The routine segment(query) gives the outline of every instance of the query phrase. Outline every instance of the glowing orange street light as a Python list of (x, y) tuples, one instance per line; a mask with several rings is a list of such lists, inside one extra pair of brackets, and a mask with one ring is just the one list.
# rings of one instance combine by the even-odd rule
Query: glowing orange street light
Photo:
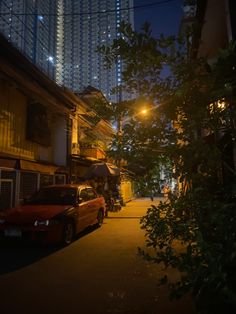
[(145, 115), (147, 113), (147, 109), (143, 109), (142, 111), (141, 109), (141, 113)]

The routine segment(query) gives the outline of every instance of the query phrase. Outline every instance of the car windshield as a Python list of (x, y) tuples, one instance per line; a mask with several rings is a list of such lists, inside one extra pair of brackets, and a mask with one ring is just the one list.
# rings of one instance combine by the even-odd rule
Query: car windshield
[(39, 204), (64, 205), (71, 205), (75, 204), (76, 200), (76, 189), (74, 188), (53, 187), (52, 187), (50, 188), (45, 188), (39, 191), (30, 198), (26, 203), (29, 204)]

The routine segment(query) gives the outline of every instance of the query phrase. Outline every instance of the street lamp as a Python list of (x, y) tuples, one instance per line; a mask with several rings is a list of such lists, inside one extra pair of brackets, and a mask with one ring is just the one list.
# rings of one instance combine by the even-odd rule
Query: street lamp
[(141, 112), (141, 114), (145, 114), (144, 115), (147, 113), (147, 109), (142, 109)]
[[(130, 116), (124, 116), (121, 112), (118, 116), (117, 122), (117, 126), (116, 141), (117, 139), (116, 156), (115, 160), (116, 166), (120, 169), (120, 173), (122, 174), (122, 168), (124, 165), (123, 161), (126, 161), (122, 158), (124, 150), (123, 143), (124, 138), (122, 137), (124, 136), (123, 129), (126, 125), (127, 124), (135, 122), (139, 123), (139, 121), (142, 117), (146, 117), (150, 109), (148, 108), (143, 107), (142, 110), (140, 107), (138, 113), (137, 111), (133, 114)], [(120, 189), (121, 203), (123, 207), (125, 204), (124, 199), (124, 195), (127, 195), (123, 192), (126, 190), (124, 186), (126, 185), (119, 184), (123, 187)], [(122, 176), (122, 175), (121, 176), (121, 182), (123, 181)], [(125, 177), (125, 172), (123, 174)]]
[(123, 121), (121, 117), (120, 120), (118, 124), (119, 128), (118, 127), (118, 132), (122, 133), (122, 126), (127, 122), (132, 119), (134, 119), (140, 116), (144, 116), (143, 117), (147, 116), (148, 112), (153, 108), (148, 109), (144, 108), (138, 112), (134, 114), (130, 117), (125, 117), (127, 118), (123, 119)]
[(134, 119), (138, 117), (139, 116), (145, 116), (148, 114), (149, 110), (154, 109), (152, 108), (148, 109), (144, 108), (138, 112), (130, 117), (126, 117), (124, 120), (121, 114), (119, 117), (117, 123), (117, 154), (116, 163), (117, 167), (121, 168), (121, 154), (122, 144), (123, 130), (123, 126), (129, 121), (134, 118)]

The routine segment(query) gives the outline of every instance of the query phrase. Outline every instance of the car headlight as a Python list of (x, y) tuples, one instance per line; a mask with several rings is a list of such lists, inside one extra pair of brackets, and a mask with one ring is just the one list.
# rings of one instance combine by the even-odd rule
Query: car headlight
[(47, 226), (51, 223), (50, 222), (49, 220), (45, 220), (39, 221), (41, 220), (37, 220), (34, 222), (34, 226)]

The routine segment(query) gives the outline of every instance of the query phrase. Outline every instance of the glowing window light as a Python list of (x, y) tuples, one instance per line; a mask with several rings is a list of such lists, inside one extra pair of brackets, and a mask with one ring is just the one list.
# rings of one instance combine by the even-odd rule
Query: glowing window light
[(47, 61), (51, 62), (49, 63), (54, 63), (54, 58), (52, 56), (48, 56)]

